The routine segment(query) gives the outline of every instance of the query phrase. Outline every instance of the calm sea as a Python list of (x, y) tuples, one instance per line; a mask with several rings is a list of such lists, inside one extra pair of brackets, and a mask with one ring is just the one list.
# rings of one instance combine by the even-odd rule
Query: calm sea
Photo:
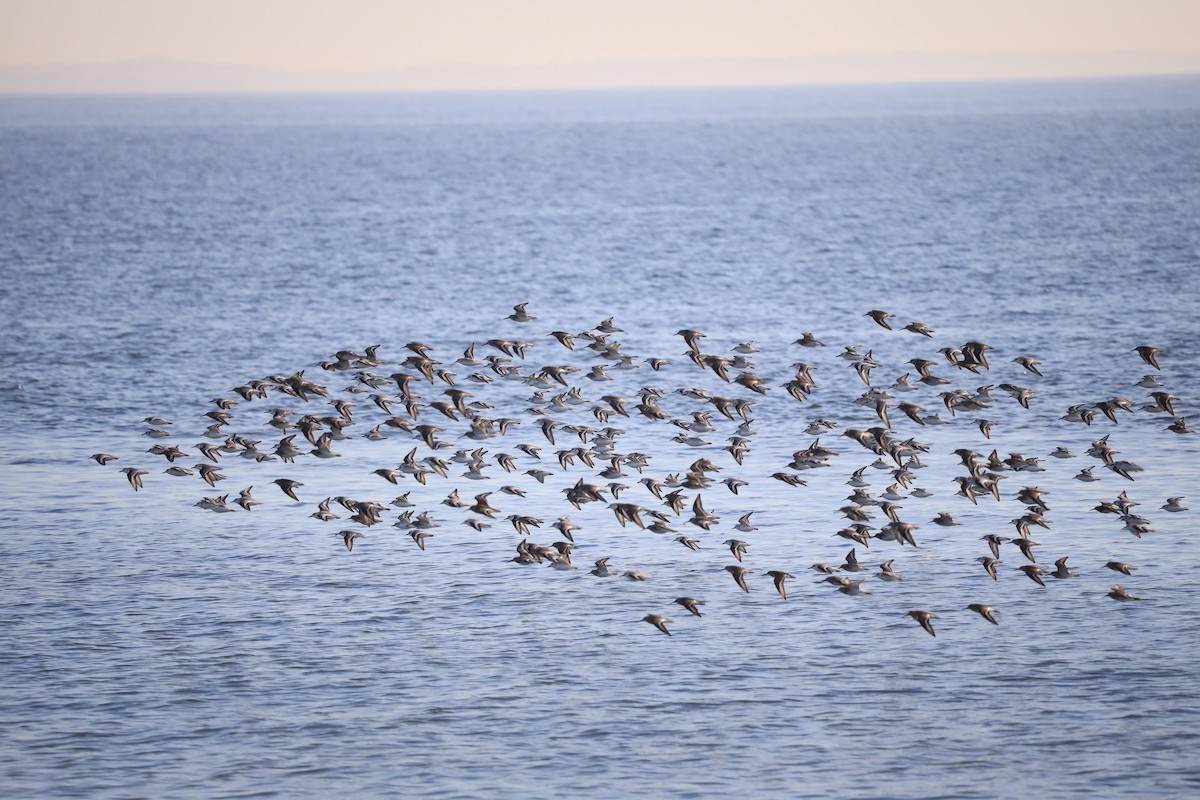
[[(1200, 507), (1197, 437), (1167, 431), (1172, 418), (1195, 415), (1200, 394), (1200, 78), (921, 86), (400, 96), (0, 98), (0, 487), (0, 793), (7, 797), (365, 797), (1191, 797), (1200, 792), (1200, 552), (1194, 511), (1162, 511), (1169, 496)], [(490, 417), (516, 419), (506, 436), (476, 442), (429, 405), (447, 385), (414, 382), (427, 421), (454, 450), (484, 447), (487, 479), (406, 477), (393, 487), (372, 471), (433, 453), (412, 434), (386, 427), (383, 442), (364, 435), (388, 416), (321, 361), (378, 343), (383, 377), (398, 370), (421, 341)], [(843, 595), (808, 566), (845, 560), (846, 481), (860, 466), (876, 500), (896, 478), (842, 431), (881, 425), (873, 409), (852, 402), (867, 388), (840, 354), (848, 344), (872, 353), (871, 387), (887, 388), (920, 357), (951, 383), (894, 395), (890, 424), (928, 447), (897, 512), (916, 527), (916, 549), (874, 539), (857, 549), (869, 595)], [(142, 419), (160, 414), (193, 468), (215, 397), (239, 399), (227, 429), (275, 447), (268, 408), (330, 416), (332, 397), (356, 401), (339, 458), (267, 463), (225, 454), (222, 484), (166, 475)], [(604, 502), (571, 508), (560, 491), (578, 481), (628, 484), (619, 501), (667, 510), (638, 480), (682, 473), (699, 457), (720, 467), (703, 503), (721, 518), (708, 532), (677, 516), (668, 535), (620, 527)], [(527, 384), (455, 362), (472, 341), (483, 359), (495, 338), (532, 341), (520, 371), (567, 364), (587, 404), (547, 409)], [(1032, 528), (1041, 567), (1065, 555), (1078, 577), (1036, 584), (1015, 569), (1031, 562), (1006, 543), (996, 582), (976, 562), (988, 533), (1013, 537), (1022, 486), (1045, 491), (1047, 528)], [(386, 512), (378, 526), (312, 519), (318, 501), (335, 495), (387, 503), (403, 492), (437, 523), (422, 552)], [(597, 478), (607, 460), (561, 468), (554, 451), (584, 446), (570, 429), (546, 442), (533, 407), (562, 425), (620, 428), (613, 450), (647, 455), (645, 472)], [(1039, 458), (1042, 471), (1002, 471), (1001, 501), (956, 496), (960, 448)], [(562, 538), (548, 523), (567, 513), (576, 524), (575, 571), (518, 565), (511, 513), (545, 520), (529, 539), (545, 545)], [(740, 341), (769, 390), (762, 397), (692, 364), (677, 330), (700, 329), (703, 352), (732, 358)], [(583, 377), (602, 358), (579, 337), (570, 352), (546, 334), (591, 331), (609, 316), (637, 370), (609, 362), (610, 383)], [(302, 369), (330, 398), (240, 401), (233, 386)], [(738, 427), (684, 389), (754, 401), (748, 454), (740, 467), (724, 448)], [(991, 408), (951, 415), (939, 393), (1009, 383), (1035, 390), (1028, 410), (996, 387)], [(815, 418), (831, 419), (829, 466), (800, 472), (787, 467)], [(481, 533), (461, 524), (472, 513), (440, 503), (453, 488), (468, 500), (486, 490), (501, 514)], [(1150, 529), (1138, 537), (1094, 506), (1125, 491)], [(1087, 425), (1063, 420), (1067, 407), (1119, 397), (1135, 408)], [(1142, 469), (1130, 483), (1085, 453), (1100, 436)], [(252, 485), (261, 507), (218, 515), (193, 504)], [(938, 350), (986, 342), (991, 370), (956, 370)], [(728, 538), (746, 540), (747, 594), (730, 579)], [(715, 412), (698, 448), (671, 440), (703, 409)], [(645, 386), (662, 388), (663, 422), (631, 411)], [(650, 581), (593, 578), (588, 569), (603, 556)], [(1149, 411), (1148, 372), (1174, 397), (1174, 416)], [(802, 360), (818, 386), (802, 403), (784, 392)], [(627, 397), (632, 417), (592, 415), (604, 395)], [(910, 401), (951, 424), (918, 426), (896, 407)], [(914, 608), (936, 612), (934, 639), (904, 613)], [(775, 593), (766, 570), (791, 572), (786, 602)], [(134, 493), (119, 469), (145, 467), (145, 490)], [(277, 477), (302, 481), (295, 503), (270, 483)], [(1105, 596), (1116, 581), (1145, 600), (1122, 603)], [(970, 602), (997, 607), (998, 627), (965, 609)], [(1141, 344), (1162, 349), (1157, 371), (1132, 351)], [(705, 601), (700, 619), (671, 602), (682, 595)], [(876, 308), (896, 314), (889, 332), (862, 315)], [(641, 620), (648, 613), (671, 618), (669, 639)], [(897, 329), (915, 319), (936, 331), (930, 339)], [(791, 343), (807, 330), (828, 344), (811, 350)], [(1012, 362), (1025, 354), (1042, 360), (1039, 377)], [(749, 482), (736, 496), (716, 481), (733, 475)], [(1103, 567), (1111, 559), (1138, 567), (1128, 578)], [(543, 446), (541, 463), (515, 448), (524, 442)], [(511, 475), (494, 462), (498, 452), (518, 457)], [(876, 578), (888, 558), (905, 581)], [(787, 487), (773, 472), (798, 474), (808, 486)], [(121, 459), (103, 468), (87, 457), (101, 450)], [(505, 318), (525, 300), (534, 322)], [(365, 532), (348, 553), (338, 530)], [(944, 510), (962, 526), (930, 524)], [(757, 531), (733, 527), (747, 511)], [(1073, 480), (1087, 466), (1101, 481)]]

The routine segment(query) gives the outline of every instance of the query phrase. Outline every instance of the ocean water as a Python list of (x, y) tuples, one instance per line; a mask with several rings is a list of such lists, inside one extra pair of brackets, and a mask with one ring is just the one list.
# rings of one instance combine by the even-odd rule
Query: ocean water
[[(1168, 496), (1200, 505), (1197, 437), (1166, 430), (1173, 418), (1195, 419), (1200, 385), (1200, 78), (920, 86), (408, 96), (0, 98), (0, 483), (5, 510), (0, 537), (0, 793), (7, 797), (768, 797), (1188, 797), (1200, 792), (1200, 552), (1194, 511), (1162, 511)], [(881, 425), (873, 409), (853, 403), (868, 388), (840, 354), (848, 344), (872, 353), (871, 387), (886, 389), (920, 357), (950, 383), (895, 396), (951, 423), (920, 426), (892, 405), (893, 431), (927, 447), (898, 515), (915, 526), (916, 548), (875, 539), (857, 549), (868, 595), (842, 595), (809, 565), (844, 561), (848, 477), (859, 467), (877, 499), (895, 479), (843, 431)], [(515, 419), (507, 434), (476, 442), (430, 406), (447, 386), (417, 380), (420, 415), (454, 451), (484, 447), (487, 477), (386, 481), (372, 471), (434, 453), (412, 434), (385, 427), (382, 442), (364, 436), (388, 416), (352, 386), (355, 372), (322, 369), (336, 351), (378, 345), (383, 377), (398, 371), (420, 341), (492, 419)], [(337, 458), (264, 463), (225, 454), (218, 486), (166, 474), (142, 419), (161, 414), (192, 467), (216, 397), (237, 399), (227, 431), (276, 445), (268, 408), (331, 416), (330, 398), (356, 402)], [(721, 519), (706, 531), (688, 522), (691, 503), (663, 535), (621, 526), (603, 501), (572, 509), (560, 491), (578, 481), (628, 484), (618, 500), (666, 511), (638, 479), (681, 474), (699, 457), (720, 467), (702, 502)], [(1007, 543), (996, 582), (977, 564), (987, 533), (1013, 537), (1022, 486), (1045, 491), (1048, 529), (1033, 527), (1039, 566), (1066, 555), (1079, 577), (1038, 586), (1015, 569), (1028, 561)], [(488, 339), (529, 340), (520, 375), (566, 364), (587, 404), (546, 410), (527, 383), (454, 362), (473, 341), (478, 357), (499, 353)], [(310, 517), (320, 499), (339, 495), (385, 503), (402, 493), (438, 523), (422, 551), (394, 522), (398, 507), (371, 528)], [(585, 445), (561, 426), (549, 444), (531, 407), (563, 425), (621, 428), (612, 448), (649, 457), (643, 474), (597, 478), (608, 461), (560, 467), (554, 451)], [(956, 496), (960, 448), (1039, 458), (1043, 471), (1002, 471), (999, 500)], [(545, 546), (561, 538), (548, 524), (566, 513), (578, 525), (573, 571), (511, 563), (520, 539), (508, 514), (544, 519), (528, 538)], [(546, 334), (590, 331), (610, 316), (636, 369), (609, 368), (611, 383), (584, 377), (602, 358), (580, 337), (569, 351)], [(691, 363), (679, 329), (703, 331), (702, 351), (728, 357), (745, 340), (763, 396)], [(678, 387), (754, 401), (748, 454), (739, 466), (724, 448), (738, 426)], [(240, 401), (233, 386), (301, 370), (330, 396)], [(1027, 410), (997, 387), (991, 408), (950, 414), (939, 393), (1009, 383), (1035, 390)], [(831, 419), (829, 467), (799, 471), (787, 467), (815, 418)], [(440, 503), (453, 488), (466, 500), (485, 490), (501, 513), (484, 532), (461, 524), (472, 513)], [(1124, 492), (1152, 527), (1139, 538), (1095, 506)], [(1121, 396), (1135, 408), (1086, 425), (1061, 419), (1069, 407)], [(252, 485), (260, 507), (218, 515), (193, 504)], [(1101, 436), (1143, 471), (1125, 480), (1085, 451)], [(985, 341), (991, 369), (956, 369), (937, 351)], [(651, 421), (632, 409), (643, 387), (660, 387), (666, 420)], [(746, 540), (747, 593), (730, 579), (728, 538)], [(695, 447), (672, 440), (703, 409), (716, 427)], [(1174, 416), (1147, 411), (1149, 372), (1174, 396)], [(818, 385), (803, 402), (784, 392), (802, 360)], [(603, 556), (650, 581), (589, 575)], [(626, 397), (631, 416), (594, 417), (604, 395)], [(932, 638), (905, 614), (914, 608), (938, 613)], [(146, 468), (144, 490), (134, 493), (119, 468)], [(776, 594), (766, 570), (789, 571), (787, 601)], [(270, 483), (277, 477), (302, 481), (295, 503)], [(1132, 351), (1141, 344), (1162, 349), (1157, 371)], [(680, 595), (704, 600), (700, 619), (671, 602)], [(896, 314), (889, 332), (862, 315), (876, 308)], [(905, 581), (880, 581), (876, 565), (890, 558)], [(995, 627), (964, 607), (971, 602), (998, 608)], [(1105, 595), (1118, 581), (1143, 601), (1120, 603)], [(669, 616), (670, 638), (641, 621), (647, 613)], [(1043, 361), (1038, 377), (1011, 361), (1025, 354)], [(898, 329), (914, 319), (935, 330), (931, 339)], [(1113, 558), (1138, 567), (1128, 578), (1103, 567)], [(733, 475), (749, 482), (736, 496), (716, 481)], [(519, 457), (510, 475), (493, 460), (502, 451)], [(515, 449), (521, 442), (542, 446), (541, 463)], [(792, 472), (809, 484), (793, 488), (770, 476)], [(104, 468), (87, 458), (97, 451), (120, 456)], [(506, 319), (522, 301), (537, 320)], [(792, 344), (811, 330), (826, 348)], [(701, 540), (696, 552), (673, 541), (681, 533)], [(339, 530), (363, 532), (349, 552)], [(930, 524), (944, 510), (962, 526)], [(758, 531), (734, 529), (747, 511)], [(1087, 466), (1099, 482), (1073, 480)]]

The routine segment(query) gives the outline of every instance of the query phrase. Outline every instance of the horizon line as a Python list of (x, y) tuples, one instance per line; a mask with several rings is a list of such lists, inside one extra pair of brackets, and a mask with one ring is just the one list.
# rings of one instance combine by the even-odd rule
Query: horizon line
[(743, 83), (664, 85), (598, 85), (580, 86), (445, 88), (284, 89), (208, 90), (56, 91), (10, 91), (0, 88), (0, 99), (23, 98), (134, 97), (329, 96), (345, 95), (542, 94), (605, 92), (678, 92), (759, 89), (852, 88), (923, 86), (959, 86), (973, 84), (1025, 84), (1059, 82), (1078, 82), (1138, 81), (1162, 79), (1200, 79), (1199, 70), (1195, 72), (1174, 72), (1130, 74), (1057, 75), (958, 79), (948, 78), (812, 82), (798, 83)]
[(98, 94), (320, 94), (337, 93), (542, 91), (592, 89), (646, 89), (986, 82), (991, 81), (1190, 76), (1200, 74), (1200, 51), (1167, 51), (1123, 50), (1068, 53), (1049, 51), (996, 51), (984, 53), (901, 51), (886, 53), (838, 53), (779, 58), (722, 58), (655, 61), (581, 61), (536, 65), (436, 64), (388, 68), (346, 70), (275, 67), (182, 60), (156, 56), (93, 63), (0, 65), (0, 95)]

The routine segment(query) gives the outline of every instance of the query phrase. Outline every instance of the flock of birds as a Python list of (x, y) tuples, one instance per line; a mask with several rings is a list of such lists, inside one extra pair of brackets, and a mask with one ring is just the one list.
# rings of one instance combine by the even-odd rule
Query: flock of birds
[[(168, 476), (196, 477), (215, 488), (234, 464), (258, 464), (252, 469), (282, 471), (298, 459), (336, 460), (341, 442), (354, 437), (374, 441), (390, 463), (372, 471), (381, 486), (415, 483), (464, 516), (461, 523), (482, 534), (496, 524), (517, 539), (512, 564), (575, 570), (576, 534), (587, 535), (568, 515), (598, 502), (612, 511), (614, 525), (670, 537), (689, 552), (717, 545), (729, 550), (733, 591), (751, 592), (748, 576), (766, 574), (782, 601), (794, 576), (784, 569), (754, 570), (745, 565), (756, 526), (749, 511), (725, 535), (712, 495), (737, 496), (745, 486), (754, 447), (756, 402), (806, 403), (820, 395), (815, 366), (801, 359), (827, 346), (809, 331), (790, 343), (797, 356), (786, 382), (770, 381), (755, 370), (753, 342), (740, 342), (730, 349), (707, 347), (701, 330), (679, 330), (683, 351), (672, 359), (626, 354), (612, 318), (582, 332), (552, 331), (531, 342), (513, 335), (468, 345), (460, 357), (447, 356), (420, 342), (409, 342), (398, 360), (386, 360), (379, 345), (338, 352), (318, 366), (329, 377), (317, 380), (302, 371), (250, 380), (211, 402), (199, 444), (172, 444), (172, 420), (146, 416), (149, 453), (165, 460)], [(863, 391), (845, 412), (871, 421), (857, 428), (820, 416), (773, 433), (791, 443), (801, 432), (815, 440), (754, 478), (802, 493), (811, 470), (829, 469), (841, 451), (820, 441), (837, 430), (871, 460), (848, 474), (842, 528), (831, 534), (852, 545), (841, 564), (813, 563), (820, 580), (845, 595), (868, 595), (867, 576), (882, 584), (905, 580), (890, 558), (872, 569), (859, 561), (858, 549), (880, 542), (916, 548), (919, 524), (904, 518), (902, 500), (935, 496), (916, 479), (934, 452), (914, 434), (940, 424), (968, 425), (976, 444), (988, 441), (1002, 414), (1024, 414), (1037, 400), (1042, 361), (1026, 354), (1011, 358), (1023, 380), (960, 388), (944, 374), (972, 383), (988, 379), (990, 345), (972, 340), (907, 360), (904, 372), (882, 383), (871, 373), (885, 366), (859, 344), (834, 355), (855, 372)], [(1033, 482), (1043, 457), (954, 449), (963, 474), (954, 477), (956, 503), (1000, 503), (1016, 507), (1011, 536), (990, 531), (981, 537), (980, 580), (998, 580), (1003, 558), (1020, 558), (1019, 572), (1039, 586), (1077, 576), (1063, 555), (1051, 570), (1038, 562), (1033, 530), (1049, 530), (1050, 498)], [(393, 522), (423, 551), (441, 523), (407, 490), (390, 501), (333, 496), (318, 501), (310, 517), (334, 528), (347, 553), (398, 508)], [(1148, 393), (1141, 407), (1120, 396), (1071, 405), (1062, 420), (1079, 425), (1114, 424), (1136, 410), (1170, 416), (1169, 431), (1192, 434), (1157, 372), (1130, 382)], [(1082, 454), (1095, 461), (1073, 477), (1085, 483), (1101, 480), (1098, 469), (1132, 482), (1143, 468), (1120, 455), (1104, 434)], [(1134, 538), (1152, 531), (1152, 523), (1124, 490), (1094, 510), (1116, 516)], [(194, 506), (221, 514), (263, 506), (249, 485), (231, 501), (229, 493), (204, 496)], [(880, 327), (924, 345), (935, 332), (918, 321), (893, 328), (894, 314), (874, 309), (864, 315)], [(520, 509), (525, 496), (560, 483), (564, 512)], [(608, 556), (594, 560), (589, 576), (649, 581), (644, 571), (610, 567)], [(621, 441), (633, 429), (643, 442), (663, 431), (664, 456), (627, 449)], [(294, 503), (302, 503), (303, 482), (280, 476), (270, 481)], [(516, 333), (537, 319), (521, 302), (504, 323)], [(914, 608), (906, 614), (932, 637), (938, 613)], [(128, 465), (120, 468), (136, 492), (153, 470)], [(998, 626), (997, 607), (973, 601), (963, 608)], [(670, 637), (672, 618), (650, 612), (641, 619)], [(1159, 370), (1157, 347), (1138, 346), (1141, 366)], [(704, 600), (680, 595), (673, 603), (699, 618)], [(947, 529), (963, 525), (950, 511), (939, 511), (929, 523)], [(688, 465), (668, 473), (655, 464), (686, 452)], [(525, 409), (504, 414), (486, 398), (508, 402), (519, 397)], [(887, 474), (888, 487), (872, 494), (868, 469)], [(1118, 602), (1141, 599), (1117, 583), (1107, 594)], [(1182, 497), (1171, 497), (1160, 507), (1168, 513), (1187, 511)], [(1128, 577), (1137, 567), (1112, 559), (1103, 566)], [(668, 389), (656, 384), (686, 371), (690, 383)], [(1060, 445), (1044, 457), (1069, 460), (1079, 455)], [(1029, 483), (1014, 491), (1001, 486), (1025, 472)], [(533, 541), (549, 528), (557, 533), (549, 545)], [(103, 466), (119, 458), (98, 452), (91, 457)], [(404, 456), (382, 442), (403, 441)], [(259, 429), (279, 438), (264, 446)], [(458, 470), (467, 484), (448, 485)], [(612, 385), (634, 387), (622, 396)]]

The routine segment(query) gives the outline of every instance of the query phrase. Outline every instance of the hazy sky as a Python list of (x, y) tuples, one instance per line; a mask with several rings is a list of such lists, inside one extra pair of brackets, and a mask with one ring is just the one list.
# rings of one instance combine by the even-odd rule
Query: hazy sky
[(1066, 53), (1126, 50), (1200, 51), (1200, 0), (778, 0), (336, 0), (0, 0), (0, 64), (81, 64), (153, 57), (214, 63), (317, 70), (366, 70), (454, 64), (534, 65), (594, 61), (668, 61), (690, 59), (782, 58), (833, 53), (890, 53), (902, 51), (965, 53), (1028, 51)]

